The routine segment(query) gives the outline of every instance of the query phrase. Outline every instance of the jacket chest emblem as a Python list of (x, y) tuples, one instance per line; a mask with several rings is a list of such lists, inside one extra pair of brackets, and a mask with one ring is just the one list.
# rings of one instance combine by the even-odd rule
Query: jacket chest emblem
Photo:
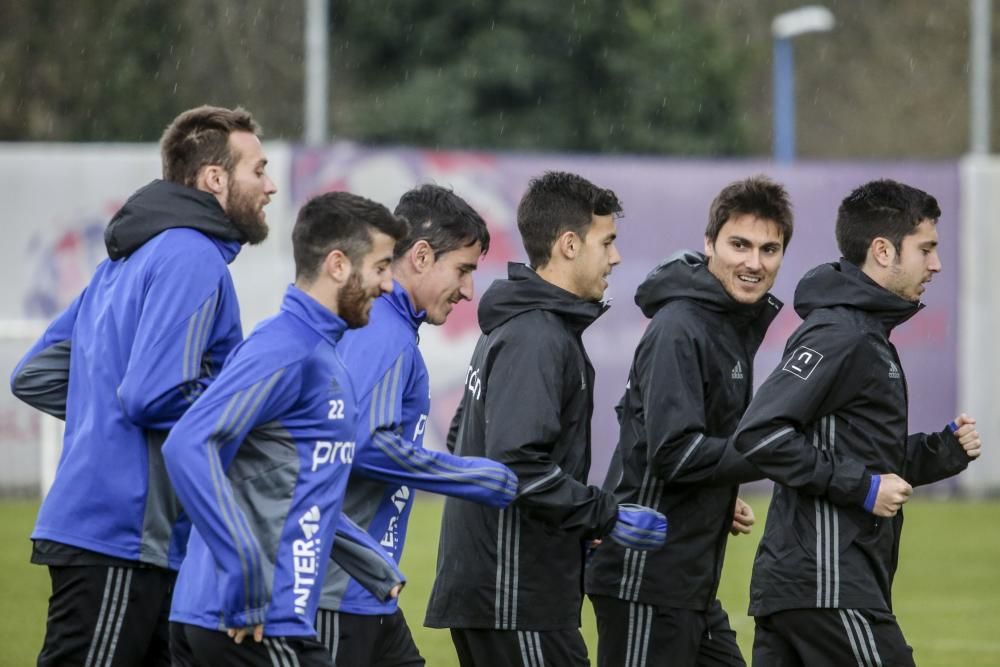
[(737, 361), (731, 372), (731, 380), (744, 380), (744, 373), (741, 361), (737, 360)]
[(890, 360), (889, 363), (888, 374), (888, 378), (897, 380), (901, 379), (901, 374), (899, 368), (895, 363), (895, 362)]

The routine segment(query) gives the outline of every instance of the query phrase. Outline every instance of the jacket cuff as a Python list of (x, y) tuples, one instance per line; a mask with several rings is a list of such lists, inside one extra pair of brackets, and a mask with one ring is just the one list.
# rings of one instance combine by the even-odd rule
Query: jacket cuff
[(368, 590), (381, 602), (386, 603), (392, 599), (390, 596), (391, 590), (398, 585), (405, 587), (407, 582), (405, 578), (397, 568), (393, 568), (393, 576), (389, 578), (374, 584), (372, 589)]
[(958, 440), (955, 434), (957, 426), (953, 420), (943, 429), (936, 433), (932, 433), (927, 436), (927, 444), (935, 453), (951, 456), (962, 454), (956, 458), (967, 460), (968, 458)]
[(609, 536), (617, 523), (618, 515), (618, 506), (615, 496), (610, 492), (602, 491), (602, 510), (598, 525), (593, 533), (585, 536), (586, 539), (602, 539)]
[(877, 497), (880, 484), (881, 475), (872, 474), (868, 493), (863, 504), (864, 509), (868, 512), (872, 514)]
[(950, 474), (955, 474), (965, 469), (973, 459), (970, 459), (955, 434), (957, 426), (953, 420), (941, 431), (935, 434), (929, 435), (928, 441), (935, 439), (938, 441), (934, 444), (939, 448), (938, 451), (945, 450), (948, 461), (952, 464), (948, 466)]

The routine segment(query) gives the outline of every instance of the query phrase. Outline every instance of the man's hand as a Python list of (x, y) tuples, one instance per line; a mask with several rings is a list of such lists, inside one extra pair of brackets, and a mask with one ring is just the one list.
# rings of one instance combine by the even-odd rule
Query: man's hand
[(893, 517), (909, 499), (912, 494), (912, 486), (900, 477), (891, 473), (881, 474), (876, 500), (872, 512), (875, 516), (884, 517)]
[(970, 417), (966, 414), (962, 412), (953, 422), (956, 427), (954, 434), (958, 441), (965, 451), (967, 456), (971, 459), (975, 459), (980, 456), (982, 445), (979, 433), (975, 428), (976, 420)]
[(736, 501), (734, 514), (730, 532), (734, 536), (742, 534), (750, 534), (755, 521), (755, 517), (751, 506), (738, 497)]
[(389, 595), (389, 599), (398, 599), (399, 595), (403, 588), (403, 584), (401, 583), (396, 585), (390, 590)]
[(244, 638), (248, 635), (252, 633), (254, 641), (258, 643), (262, 642), (264, 634), (264, 626), (262, 624), (251, 627), (237, 628), (229, 628), (227, 631), (228, 636), (233, 639), (236, 644), (241, 644)]

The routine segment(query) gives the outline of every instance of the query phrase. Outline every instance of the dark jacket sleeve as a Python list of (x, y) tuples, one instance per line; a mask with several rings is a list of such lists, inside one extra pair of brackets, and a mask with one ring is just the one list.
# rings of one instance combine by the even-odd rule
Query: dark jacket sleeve
[(862, 343), (857, 333), (823, 324), (802, 329), (790, 339), (781, 362), (759, 389), (744, 415), (734, 437), (735, 448), (768, 477), (781, 484), (809, 494), (825, 496), (836, 504), (846, 506), (863, 506), (871, 484), (872, 472), (859, 462), (842, 454), (813, 446), (807, 430), (811, 425), (845, 405), (851, 396), (850, 378), (863, 375), (865, 363), (857, 351)]
[(654, 473), (668, 483), (692, 483), (729, 486), (763, 478), (763, 474), (734, 449), (729, 436), (706, 435), (705, 397), (704, 393), (705, 377), (693, 336), (677, 319), (655, 318), (637, 348), (634, 372), (642, 394), (649, 464)]
[[(560, 438), (564, 386), (563, 371), (570, 353), (564, 340), (549, 332), (519, 330), (497, 341), (490, 367), (485, 402), (485, 450), (487, 456), (508, 466), (519, 479), (517, 504), (533, 516), (558, 529), (581, 533), (584, 538), (600, 537), (611, 531), (617, 516), (617, 504), (612, 493), (579, 482), (559, 467), (553, 457), (553, 451)], [(575, 447), (590, 447), (588, 442), (578, 442)]]
[(445, 443), (447, 449), (450, 453), (454, 453), (459, 429), (466, 400), (469, 392), (463, 391), (462, 396), (450, 423)]
[(965, 470), (971, 461), (953, 433), (946, 427), (942, 432), (927, 434), (922, 433), (909, 435), (907, 442), (905, 466), (902, 477), (914, 487), (933, 483), (955, 475)]
[(11, 390), (16, 397), (35, 408), (59, 419), (65, 419), (69, 380), (70, 357), (73, 331), (83, 294), (81, 293), (49, 326), (41, 337), (18, 363), (11, 375)]

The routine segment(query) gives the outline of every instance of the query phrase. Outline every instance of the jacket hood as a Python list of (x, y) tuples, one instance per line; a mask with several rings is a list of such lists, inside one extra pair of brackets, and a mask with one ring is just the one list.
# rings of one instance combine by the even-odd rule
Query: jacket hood
[(495, 280), (482, 296), (478, 308), (478, 317), (481, 330), (487, 334), (517, 315), (534, 310), (549, 311), (565, 319), (579, 334), (608, 309), (606, 304), (585, 300), (541, 278), (534, 270), (521, 263), (508, 263), (508, 279)]
[(754, 304), (744, 304), (733, 299), (718, 280), (708, 269), (705, 254), (689, 250), (682, 250), (666, 259), (651, 271), (637, 289), (634, 300), (647, 318), (651, 318), (670, 301), (681, 299), (693, 300), (710, 310), (744, 316), (750, 321), (770, 312), (769, 323), (784, 304), (770, 293)]
[(887, 333), (910, 318), (923, 308), (923, 304), (909, 301), (880, 286), (856, 266), (842, 259), (837, 262), (822, 264), (809, 271), (799, 282), (794, 294), (794, 307), (797, 314), (804, 319), (813, 311), (822, 308), (842, 306), (867, 312), (881, 321)]
[(169, 229), (181, 227), (195, 229), (216, 240), (242, 243), (246, 240), (244, 236), (226, 216), (217, 199), (209, 193), (168, 181), (157, 179), (135, 192), (114, 216), (105, 231), (105, 243), (110, 259), (115, 260), (129, 256), (153, 237)]

